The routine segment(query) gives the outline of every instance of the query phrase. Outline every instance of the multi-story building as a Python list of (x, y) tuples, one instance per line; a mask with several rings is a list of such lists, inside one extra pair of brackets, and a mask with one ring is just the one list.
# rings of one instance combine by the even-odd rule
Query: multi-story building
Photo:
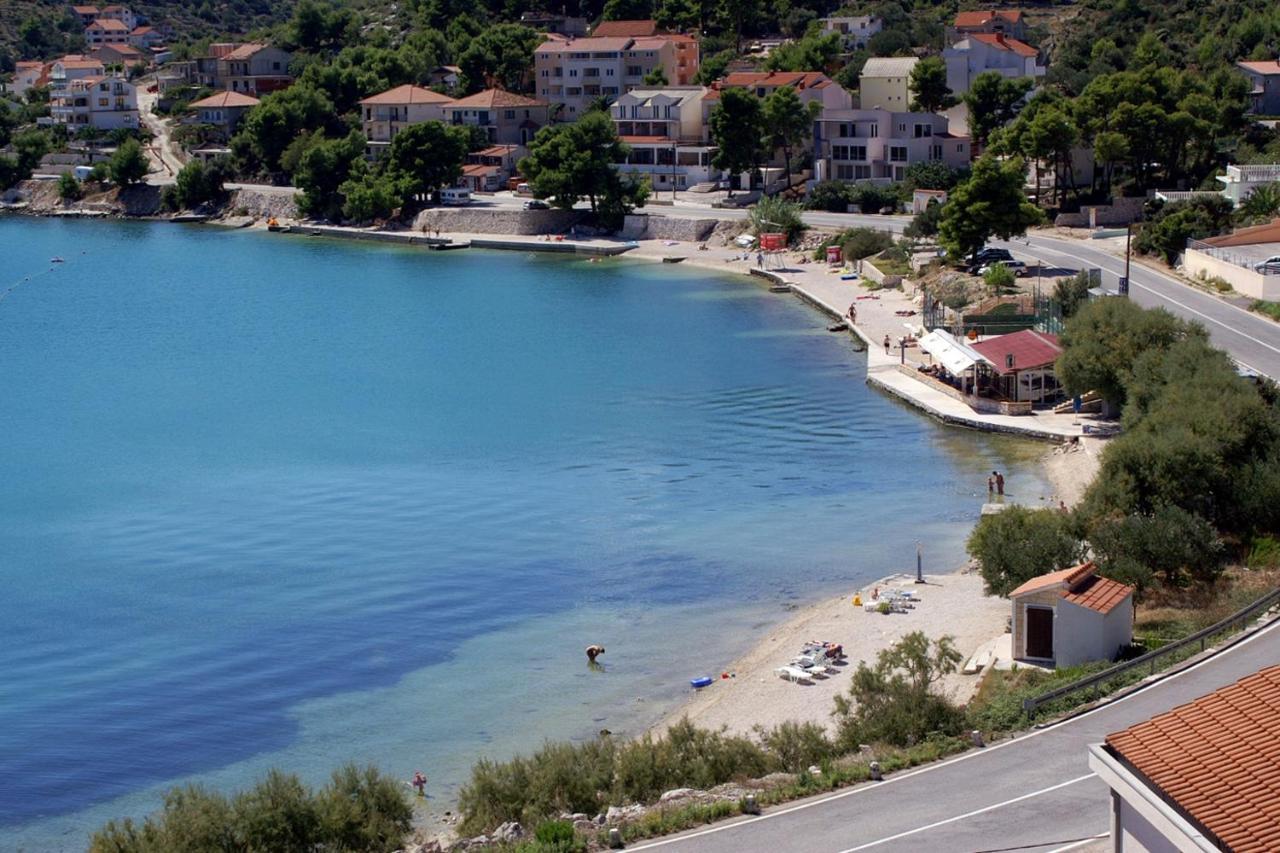
[(844, 51), (865, 50), (871, 37), (883, 30), (883, 20), (877, 16), (865, 15), (861, 16), (831, 16), (820, 20), (824, 33), (838, 33), (841, 37)]
[(916, 57), (878, 57), (867, 60), (860, 75), (860, 107), (867, 109), (879, 109), (895, 111), (908, 111), (911, 100), (909, 85), (910, 73), (920, 59)]
[(138, 26), (139, 22), (138, 18), (132, 10), (122, 5), (108, 5), (101, 8), (98, 13), (97, 20), (115, 20), (121, 22), (126, 28), (130, 32)]
[(545, 102), (497, 89), (491, 89), (457, 100), (448, 105), (449, 122), (456, 125), (477, 126), (485, 129), (490, 143), (516, 145), (527, 145), (539, 129), (550, 122), (551, 106)]
[(133, 46), (142, 49), (149, 49), (165, 43), (164, 36), (157, 30), (150, 26), (139, 26), (129, 33), (128, 39), (128, 43)]
[(515, 174), (520, 160), (527, 155), (527, 149), (523, 146), (506, 144), (493, 146), (468, 154), (463, 169), (463, 173), (457, 182), (457, 186), (469, 188), (474, 192), (494, 192), (506, 186), (508, 179)]
[(259, 100), (252, 96), (239, 92), (224, 91), (189, 104), (197, 123), (213, 126), (224, 139), (230, 138), (243, 115), (250, 109), (259, 104)]
[(367, 141), (366, 152), (371, 159), (377, 159), (388, 149), (395, 136), (408, 126), (431, 120), (444, 122), (451, 121), (452, 115), (448, 108), (455, 103), (454, 99), (422, 87), (411, 85), (403, 85), (360, 101), (364, 134)]
[(1001, 33), (988, 34), (978, 33), (966, 36), (942, 52), (947, 69), (947, 84), (954, 95), (959, 96), (968, 91), (973, 81), (979, 74), (994, 71), (1010, 78), (1029, 78), (1034, 80), (1045, 75), (1047, 69), (1038, 62), (1038, 51), (1030, 45)]
[(277, 47), (260, 43), (247, 43), (236, 47), (217, 60), (217, 78), (214, 85), (219, 88), (255, 94), (267, 93), (285, 88), (293, 81), (288, 71), (291, 54)]
[(48, 72), (48, 80), (50, 88), (51, 97), (67, 90), (74, 81), (91, 77), (100, 77), (105, 75), (105, 66), (101, 61), (79, 54), (69, 54), (53, 62)]
[(140, 64), (147, 65), (151, 64), (151, 54), (128, 44), (106, 44), (90, 51), (90, 56), (99, 60), (107, 66), (119, 66), (128, 69)]
[(98, 18), (100, 11), (99, 7), (95, 5), (73, 5), (69, 7), (71, 14), (75, 16), (82, 27), (86, 27)]
[(618, 135), (631, 151), (626, 159), (617, 165), (620, 171), (647, 175), (655, 191), (683, 189), (702, 183), (719, 181), (723, 174), (710, 163), (717, 149), (710, 143), (704, 117), (703, 100), (710, 91), (700, 86), (686, 87), (638, 88), (619, 96), (609, 109)]
[(1250, 82), (1249, 111), (1260, 115), (1280, 115), (1280, 61), (1273, 59), (1260, 61), (1238, 61), (1235, 66)]
[(823, 111), (830, 109), (852, 109), (854, 96), (822, 72), (790, 72), (774, 71), (769, 72), (732, 72), (713, 83), (704, 101), (704, 121), (709, 117), (710, 110), (719, 101), (719, 93), (727, 88), (739, 88), (748, 89), (761, 98), (765, 98), (780, 88), (788, 87), (794, 90), (802, 104), (817, 102)]
[(92, 49), (106, 45), (128, 45), (130, 30), (122, 21), (108, 18), (99, 18), (86, 27), (84, 31), (84, 36), (87, 46)]
[(931, 113), (898, 111), (878, 109), (827, 111), (815, 122), (814, 145), (815, 180), (829, 179), (883, 183), (904, 180), (907, 167), (920, 162), (939, 161), (955, 168), (966, 167), (970, 161), (970, 142), (968, 138), (949, 134), (947, 117)]
[(101, 130), (136, 129), (140, 126), (135, 86), (121, 77), (90, 76), (71, 80), (66, 87), (51, 97), (51, 115), (55, 124), (65, 125), (73, 132), (81, 128), (90, 127)]
[(968, 35), (977, 34), (995, 34), (999, 33), (1011, 38), (1023, 40), (1027, 37), (1025, 18), (1020, 10), (981, 10), (958, 13), (947, 33), (948, 43), (952, 43)]
[(651, 36), (619, 36), (567, 39), (558, 37), (550, 38), (537, 48), (534, 56), (536, 92), (541, 99), (564, 107), (560, 119), (575, 120), (592, 102), (601, 97), (611, 99), (644, 85), (644, 77), (660, 68), (669, 86), (690, 86), (699, 68), (698, 41), (687, 35), (656, 35)]

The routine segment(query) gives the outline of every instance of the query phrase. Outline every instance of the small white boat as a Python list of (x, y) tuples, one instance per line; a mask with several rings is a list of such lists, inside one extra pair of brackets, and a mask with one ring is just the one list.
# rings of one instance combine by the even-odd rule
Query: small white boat
[(50, 263), (59, 264), (65, 262), (63, 258), (59, 257), (54, 257), (50, 259)]

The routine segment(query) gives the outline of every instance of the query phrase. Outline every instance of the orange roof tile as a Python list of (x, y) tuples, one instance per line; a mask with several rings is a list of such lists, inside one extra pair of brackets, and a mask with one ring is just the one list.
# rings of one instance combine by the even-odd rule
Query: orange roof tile
[(261, 43), (246, 43), (238, 46), (221, 58), (234, 61), (242, 61), (249, 60), (260, 51), (265, 49), (268, 45)]
[(463, 166), (463, 174), (467, 176), (482, 176), (492, 174), (497, 174), (501, 172), (501, 168), (495, 165), (473, 164), (468, 164)]
[(1038, 55), (1038, 51), (1033, 47), (1016, 39), (1006, 37), (1002, 34), (975, 33), (968, 36), (968, 38), (974, 39), (1003, 50), (1009, 50), (1020, 56), (1027, 57), (1034, 57)]
[(548, 105), (544, 102), (540, 101), (498, 89), (489, 89), (455, 101), (451, 106), (454, 107), (471, 108), (475, 107), (486, 108), (513, 107), (543, 107)]
[(583, 52), (614, 52), (628, 49), (636, 40), (632, 37), (599, 37), (572, 38), (563, 41), (554, 39), (545, 41), (535, 49), (535, 53), (558, 52), (562, 51)]
[(446, 104), (454, 102), (452, 98), (422, 87), (409, 84), (405, 84), (359, 101), (363, 105), (401, 105), (424, 104)]
[(1104, 614), (1108, 613), (1123, 602), (1134, 592), (1135, 588), (1117, 581), (1095, 575), (1091, 575), (1072, 586), (1061, 595), (1063, 600)]
[(1031, 578), (1009, 593), (1010, 598), (1061, 585), (1071, 587), (1090, 575), (1095, 571), (1095, 566), (1091, 561), (1076, 566), (1059, 570)]
[[(995, 336), (970, 345), (989, 360), (997, 374), (1002, 375), (1053, 364), (1064, 351), (1056, 335), (1028, 329), (1012, 333)], [(1006, 367), (1011, 356), (1013, 361), (1013, 367)]]
[(228, 91), (223, 91), (190, 104), (191, 108), (224, 108), (251, 107), (260, 103), (259, 99), (243, 93)]
[(1224, 849), (1239, 851), (1272, 851), (1280, 849), (1280, 666), (1272, 666), (1212, 693), (1105, 738), (1108, 750), (1169, 798), (1182, 813), (1208, 833)]
[(1237, 65), (1255, 73), (1267, 75), (1271, 75), (1280, 74), (1280, 61), (1276, 60), (1264, 60), (1262, 61), (1238, 61)]
[(954, 26), (958, 28), (983, 26), (997, 18), (1013, 23), (1020, 21), (1023, 13), (1019, 10), (985, 10), (983, 11), (971, 11), (958, 13), (955, 19)]
[(70, 7), (76, 14), (83, 15), (95, 15), (99, 13), (99, 10), (97, 6), (89, 6), (78, 5)]
[(88, 30), (93, 30), (129, 32), (129, 28), (122, 22), (118, 20), (109, 18), (99, 18), (85, 28)]
[(519, 146), (512, 144), (500, 144), (486, 148), (474, 153), (481, 156), (501, 157), (514, 152)]
[(651, 36), (659, 32), (656, 22), (651, 19), (646, 20), (618, 20), (601, 22), (592, 32), (592, 37), (600, 37)]

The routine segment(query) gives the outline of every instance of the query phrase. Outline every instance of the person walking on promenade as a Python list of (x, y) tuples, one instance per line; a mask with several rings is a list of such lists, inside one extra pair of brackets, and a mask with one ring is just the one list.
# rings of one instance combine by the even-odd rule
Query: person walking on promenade
[(886, 333), (883, 344), (886, 356), (891, 353), (891, 341), (890, 336)]

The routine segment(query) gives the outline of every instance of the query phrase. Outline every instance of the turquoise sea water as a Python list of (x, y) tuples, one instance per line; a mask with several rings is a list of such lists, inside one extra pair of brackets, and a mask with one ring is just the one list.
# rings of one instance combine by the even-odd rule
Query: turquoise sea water
[[(1027, 444), (943, 428), (864, 387), (862, 359), (809, 308), (748, 283), (671, 266), (476, 252), (441, 253), (159, 224), (0, 219), (0, 288), (19, 283), (0, 303), (0, 837), (8, 848), (76, 850), (105, 818), (150, 812), (167, 786), (193, 780), (233, 790), (276, 765), (318, 782), (341, 761), (371, 761), (404, 778), (423, 768), (442, 808), (479, 754), (502, 756), (556, 738), (639, 730), (684, 693), (689, 677), (717, 671), (791, 602), (803, 602), (912, 565), (917, 538), (940, 570), (953, 567), (983, 498), (986, 471), (1007, 470), (1012, 492), (1040, 495)], [(605, 673), (587, 671), (582, 648), (593, 641), (607, 646)]]

